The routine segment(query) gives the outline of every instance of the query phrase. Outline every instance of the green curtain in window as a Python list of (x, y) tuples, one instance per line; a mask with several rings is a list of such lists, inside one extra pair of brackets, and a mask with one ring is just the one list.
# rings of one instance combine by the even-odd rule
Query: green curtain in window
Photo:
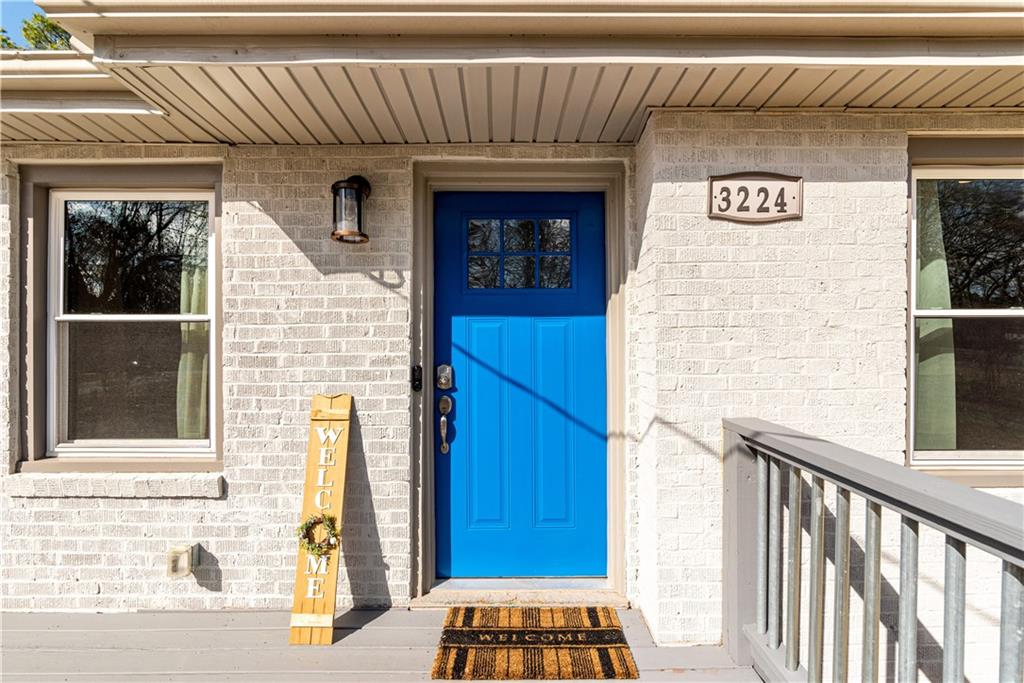
[[(916, 358), (915, 449), (920, 450), (944, 450), (956, 448), (956, 390), (953, 323), (950, 318), (917, 318), (916, 323), (917, 329)], [(950, 285), (943, 237), (938, 195), (938, 181), (924, 180), (917, 184), (917, 305), (919, 309), (948, 309), (951, 305)]]
[[(181, 353), (179, 363), (177, 387), (177, 436), (181, 439), (208, 439), (208, 398), (209, 356), (209, 323), (181, 323)], [(195, 268), (183, 267), (181, 275), (181, 314), (206, 313), (207, 281), (207, 271), (205, 266)]]

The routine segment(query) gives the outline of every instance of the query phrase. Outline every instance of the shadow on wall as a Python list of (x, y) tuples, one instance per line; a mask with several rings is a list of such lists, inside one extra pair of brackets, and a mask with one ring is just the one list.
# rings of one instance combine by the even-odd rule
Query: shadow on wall
[(197, 566), (193, 572), (198, 585), (208, 591), (215, 592), (222, 592), (222, 573), (219, 561), (217, 557), (207, 550), (205, 546), (201, 544), (197, 544)]
[(721, 455), (720, 451), (707, 445), (694, 435), (684, 430), (675, 423), (656, 415), (650, 421), (642, 433), (632, 436), (637, 443), (644, 441), (655, 426), (660, 425), (676, 436), (686, 441), (694, 447), (698, 449), (706, 455), (713, 457), (716, 461), (720, 461)]
[[(278, 300), (279, 325), (320, 320), (326, 305), (337, 322), (371, 334), (375, 321), (386, 324), (390, 310), (398, 305), (383, 298), (398, 297), (407, 306), (411, 252), (407, 206), (389, 196), (389, 185), (376, 186), (367, 214), (368, 244), (344, 244), (331, 239), (332, 202), (329, 190), (332, 181), (360, 172), (374, 182), (372, 169), (346, 168), (338, 171), (329, 159), (287, 157), (281, 177), (295, 195), (283, 199), (277, 188), (266, 186), (263, 198), (247, 200), (246, 213), (263, 215), (256, 228), (231, 228), (241, 232), (227, 240), (251, 242), (239, 255), (260, 257), (257, 266), (266, 272), (255, 277)], [(386, 608), (393, 604), (387, 577), (390, 567), (385, 562), (369, 470), (368, 455), (361, 428), (359, 402), (364, 396), (355, 395), (351, 420), (342, 522), (338, 596), (351, 595), (353, 609)], [(343, 385), (325, 386), (319, 382), (303, 388), (326, 393), (348, 390), (345, 374), (354, 368), (333, 365), (329, 359), (327, 367)], [(295, 297), (326, 297), (328, 301), (307, 312), (295, 304)], [(321, 335), (317, 327), (303, 326), (302, 331), (284, 334), (300, 343), (315, 341), (304, 335)], [(303, 175), (302, 185), (283, 178)], [(290, 267), (307, 273), (276, 273)], [(371, 444), (370, 451), (378, 457), (387, 457)], [(281, 244), (282, 234), (298, 251)], [(378, 297), (374, 304), (359, 302), (367, 297)], [(310, 264), (319, 275), (308, 272)], [(315, 173), (321, 180), (309, 180)], [(324, 342), (339, 341), (324, 337)]]
[(387, 573), (390, 567), (384, 560), (373, 495), (370, 482), (358, 410), (354, 404), (350, 425), (350, 434), (341, 535), (341, 564), (339, 575), (339, 594), (344, 592), (345, 583), (352, 597), (354, 609), (367, 608), (386, 608), (392, 606)]
[(320, 275), (327, 277), (347, 273), (358, 274), (405, 300), (412, 254), (410, 238), (405, 234), (409, 219), (404, 212), (395, 211), (384, 197), (379, 197), (368, 211), (366, 231), (371, 240), (364, 244), (346, 244), (330, 239), (332, 207), (328, 189), (331, 181), (325, 181), (321, 197), (319, 185), (310, 185), (308, 189), (315, 191), (317, 196), (301, 200), (303, 210), (299, 210), (296, 200), (276, 199), (248, 202), (251, 211), (265, 215), (299, 250)]

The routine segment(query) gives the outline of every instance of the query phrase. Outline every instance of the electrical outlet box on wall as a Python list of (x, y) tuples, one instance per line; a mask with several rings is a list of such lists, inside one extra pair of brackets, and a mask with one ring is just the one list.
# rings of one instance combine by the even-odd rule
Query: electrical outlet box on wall
[(193, 570), (197, 563), (197, 546), (193, 544), (187, 545), (174, 545), (168, 550), (167, 557), (167, 576), (170, 578), (182, 578), (192, 574)]

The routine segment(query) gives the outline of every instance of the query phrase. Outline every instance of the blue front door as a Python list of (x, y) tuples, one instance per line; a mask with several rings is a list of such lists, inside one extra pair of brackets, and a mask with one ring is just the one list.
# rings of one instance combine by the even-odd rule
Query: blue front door
[[(604, 198), (597, 193), (447, 192), (435, 194), (435, 363), (452, 366), (452, 388), (435, 390), (437, 573), (439, 577), (564, 576), (605, 576), (606, 570), (606, 377)], [(441, 398), (451, 398), (444, 449), (439, 428)]]

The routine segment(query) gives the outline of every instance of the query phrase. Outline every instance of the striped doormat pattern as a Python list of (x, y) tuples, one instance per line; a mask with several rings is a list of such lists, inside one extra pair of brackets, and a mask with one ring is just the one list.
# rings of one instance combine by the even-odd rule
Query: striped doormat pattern
[(639, 675), (615, 609), (607, 607), (457, 607), (449, 608), (432, 672), (432, 678), (446, 680), (516, 680), (635, 679)]

